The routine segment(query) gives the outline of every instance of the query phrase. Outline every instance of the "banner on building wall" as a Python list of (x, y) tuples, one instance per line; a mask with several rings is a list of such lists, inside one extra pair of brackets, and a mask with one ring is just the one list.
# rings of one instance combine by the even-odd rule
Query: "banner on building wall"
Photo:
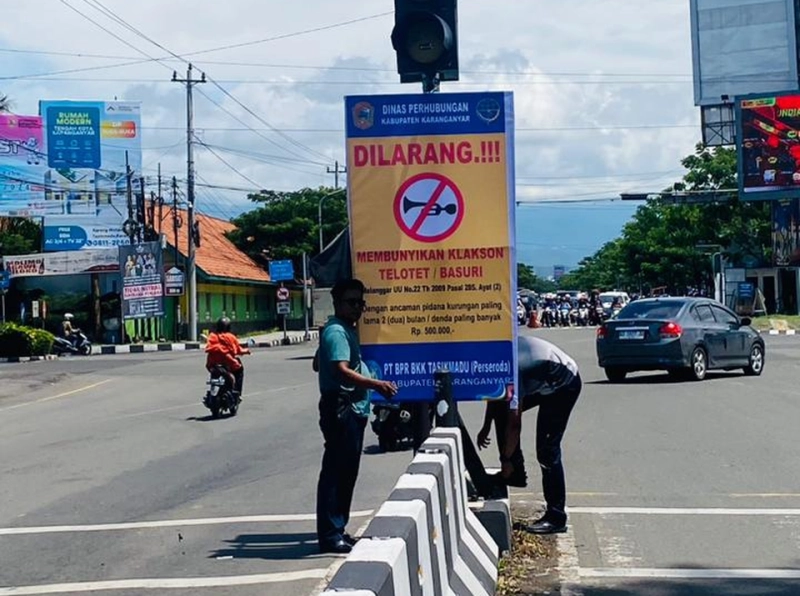
[(9, 256), (3, 257), (2, 261), (5, 270), (9, 272), (10, 277), (32, 277), (117, 271), (119, 267), (118, 249), (103, 249), (99, 250), (78, 252), (64, 252)]
[(445, 368), (452, 373), (453, 393), (456, 400), (496, 399), (513, 396), (516, 379), (516, 283), (513, 112), (513, 99), (509, 93), (360, 96), (346, 98), (349, 207), (354, 274), (367, 286), (367, 303), (359, 328), (364, 360), (374, 375), (397, 382), (400, 400), (432, 400), (435, 371)]
[(124, 320), (163, 316), (164, 312), (163, 304), (164, 288), (162, 250), (159, 242), (148, 242), (129, 246), (120, 246), (118, 250), (119, 268), (122, 281), (122, 307)]
[(60, 205), (58, 213), (48, 212), (45, 218), (44, 241), (45, 250), (73, 250), (107, 248), (130, 244), (129, 238), (123, 231), (123, 224), (128, 218), (127, 163), (137, 179), (141, 176), (142, 157), (141, 140), (141, 108), (139, 102), (121, 101), (108, 102), (96, 101), (41, 101), (40, 108), (46, 140), (47, 166), (44, 178), (45, 199)]

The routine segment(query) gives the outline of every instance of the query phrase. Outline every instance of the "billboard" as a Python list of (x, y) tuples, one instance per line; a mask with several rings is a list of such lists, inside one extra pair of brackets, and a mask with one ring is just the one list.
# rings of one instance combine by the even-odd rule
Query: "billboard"
[(122, 230), (122, 226), (128, 215), (126, 160), (137, 177), (141, 174), (142, 159), (141, 146), (141, 111), (139, 102), (121, 101), (108, 102), (96, 101), (40, 101), (40, 107), (46, 139), (47, 167), (44, 177), (45, 199), (61, 205), (58, 214), (47, 213), (44, 224), (44, 250), (74, 250), (112, 247), (129, 244), (129, 240)]
[(795, 197), (800, 191), (800, 93), (737, 97), (737, 119), (738, 157), (740, 193), (744, 199), (770, 199)]
[(732, 100), (737, 95), (794, 90), (798, 89), (798, 61), (795, 25), (795, 0), (690, 0), (695, 106), (718, 105), (724, 103), (723, 95)]
[(122, 307), (124, 320), (164, 316), (163, 301), (164, 289), (162, 255), (160, 242), (148, 242), (134, 245), (122, 246), (118, 247), (119, 268), (122, 279)]
[(11, 277), (36, 277), (56, 275), (66, 275), (118, 271), (118, 249), (102, 249), (92, 251), (43, 253), (26, 255), (6, 256), (2, 258), (3, 266)]
[(398, 400), (433, 400), (435, 371), (445, 368), (452, 373), (453, 396), (457, 401), (513, 397), (516, 380), (516, 280), (513, 118), (513, 97), (506, 93), (457, 93), (453, 94), (365, 96), (346, 97), (349, 214), (354, 275), (365, 283), (367, 304), (359, 326), (363, 360), (375, 376), (398, 383)]
[[(45, 197), (44, 176), (46, 169), (46, 155), (45, 151), (42, 119), (37, 116), (0, 115), (0, 216), (28, 217), (46, 215), (47, 207), (44, 202)], [(60, 205), (50, 205), (56, 213), (60, 211)]]
[(800, 264), (800, 199), (772, 201), (772, 228), (773, 264), (778, 267), (793, 266)]

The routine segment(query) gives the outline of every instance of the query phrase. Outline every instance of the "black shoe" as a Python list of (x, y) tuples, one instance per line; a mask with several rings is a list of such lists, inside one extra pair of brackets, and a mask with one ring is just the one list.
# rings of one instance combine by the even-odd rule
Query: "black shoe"
[(560, 533), (564, 533), (567, 529), (566, 522), (559, 524), (544, 518), (543, 518), (526, 527), (526, 530), (530, 533), (540, 535)]
[(346, 533), (343, 536), (343, 540), (352, 547), (357, 543), (359, 539), (358, 537), (354, 537)]
[(352, 549), (352, 545), (347, 542), (344, 538), (342, 538), (334, 542), (328, 543), (320, 543), (319, 548), (321, 554), (346, 554), (350, 553)]

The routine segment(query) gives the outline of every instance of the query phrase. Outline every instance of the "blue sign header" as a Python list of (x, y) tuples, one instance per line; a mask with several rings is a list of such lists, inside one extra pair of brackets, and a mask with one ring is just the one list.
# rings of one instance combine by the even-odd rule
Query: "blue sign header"
[(506, 129), (507, 123), (513, 122), (513, 104), (510, 93), (498, 92), (483, 93), (459, 93), (369, 96), (346, 96), (346, 129), (348, 138), (365, 138), (481, 134), (511, 132)]
[(294, 280), (294, 275), (293, 264), (291, 260), (282, 260), (278, 261), (271, 261), (269, 264), (269, 274), (272, 282)]
[(48, 157), (48, 166), (52, 168), (99, 168), (101, 164), (101, 132), (100, 128), (102, 103), (92, 102), (81, 103), (66, 102), (61, 105), (46, 105), (44, 115), (46, 126)]

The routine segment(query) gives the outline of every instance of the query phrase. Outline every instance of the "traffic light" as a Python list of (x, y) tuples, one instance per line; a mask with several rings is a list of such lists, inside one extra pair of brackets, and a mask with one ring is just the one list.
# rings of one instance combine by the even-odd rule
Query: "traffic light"
[(398, 71), (402, 83), (426, 81), (431, 81), (437, 74), (442, 82), (459, 80), (457, 30), (457, 0), (395, 0), (395, 26), (391, 35), (392, 44), (397, 54)]

